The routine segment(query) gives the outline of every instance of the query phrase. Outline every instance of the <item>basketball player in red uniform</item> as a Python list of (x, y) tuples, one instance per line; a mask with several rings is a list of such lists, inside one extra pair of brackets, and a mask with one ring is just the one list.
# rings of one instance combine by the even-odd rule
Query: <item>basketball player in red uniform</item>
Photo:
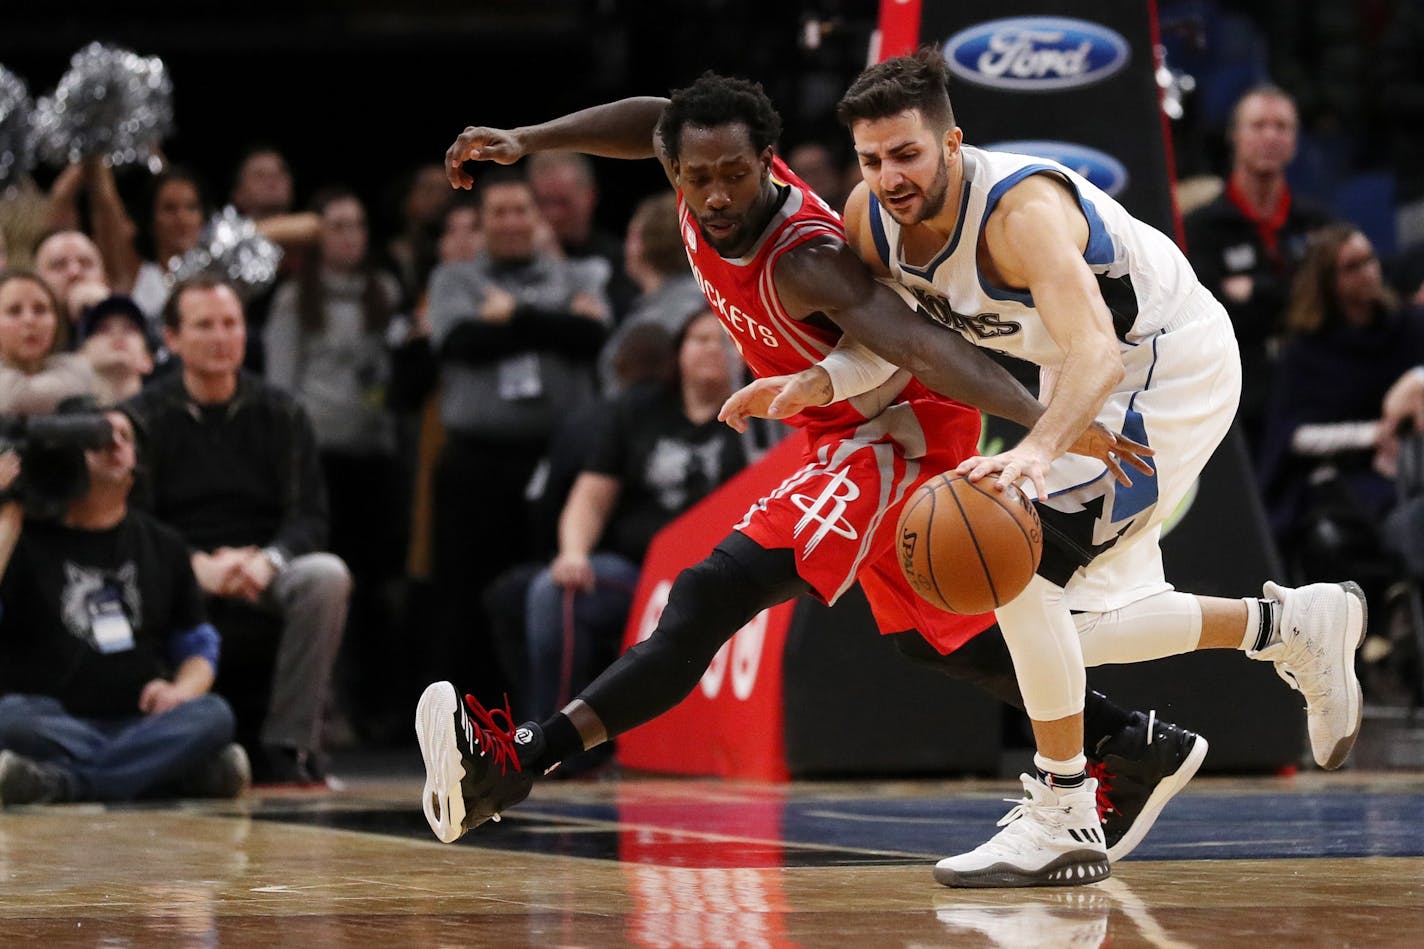
[[(974, 454), (979, 435), (979, 413), (951, 397), (1030, 427), (1043, 409), (1009, 374), (967, 342), (930, 364), (928, 338), (943, 346), (941, 331), (915, 315), (889, 287), (874, 280), (845, 240), (840, 218), (772, 153), (781, 122), (758, 84), (708, 74), (670, 99), (627, 99), (521, 129), (468, 128), (447, 152), (447, 173), (455, 187), (472, 187), (463, 162), (489, 159), (506, 165), (535, 150), (570, 149), (613, 158), (659, 157), (678, 195), (681, 232), (695, 278), (749, 367), (758, 376), (797, 372), (831, 353), (847, 333), (905, 369), (857, 399), (808, 409), (787, 421), (810, 435), (805, 466), (751, 509), (706, 559), (679, 574), (654, 634), (624, 654), (561, 712), (514, 728), (507, 709), (486, 710), (471, 698), (467, 714), (450, 682), (433, 683), (419, 701), (416, 726), (427, 770), (423, 809), (436, 835), (446, 843), (525, 798), (534, 779), (568, 756), (601, 743), (671, 708), (692, 690), (723, 643), (760, 611), (804, 592), (832, 604), (858, 579), (883, 633), (895, 635), (901, 649), (1023, 708), (1007, 651), (989, 615), (963, 616), (938, 611), (912, 593), (896, 562), (892, 536), (902, 503), (921, 482)], [(1094, 694), (1088, 718), (1099, 739), (1096, 758), (1113, 767), (1116, 785), (1103, 788), (1109, 838), (1122, 856), (1135, 845), (1163, 805), (1194, 773), (1207, 747), (1199, 736), (1136, 712), (1129, 713)], [(1074, 448), (1104, 460), (1126, 482), (1118, 458), (1143, 466), (1134, 444), (1099, 427), (1084, 433)]]

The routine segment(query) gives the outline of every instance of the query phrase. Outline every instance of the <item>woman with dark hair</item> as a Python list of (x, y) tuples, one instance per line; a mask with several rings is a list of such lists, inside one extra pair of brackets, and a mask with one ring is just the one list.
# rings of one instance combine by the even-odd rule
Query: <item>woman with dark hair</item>
[(211, 211), (204, 185), (196, 174), (180, 166), (170, 165), (152, 180), (149, 191), (150, 201), (146, 232), (138, 245), (127, 244), (128, 259), (112, 262), (123, 273), (132, 273), (129, 286), (117, 288), (131, 297), (152, 321), (158, 320), (168, 296), (169, 285), (165, 278), (170, 259), (181, 257), (198, 244), (204, 224)]
[(526, 633), (528, 672), (520, 704), (531, 709), (554, 707), (575, 693), (616, 656), (644, 555), (656, 532), (746, 465), (747, 455), (741, 436), (717, 420), (717, 412), (732, 390), (725, 339), (716, 315), (704, 309), (687, 320), (675, 338), (675, 363), (669, 380), (635, 385), (610, 402), (558, 521), (558, 555), (533, 581), (527, 594)]
[(1424, 310), (1402, 306), (1383, 280), (1380, 263), (1368, 238), (1352, 224), (1333, 224), (1316, 231), (1295, 280), (1286, 316), (1287, 340), (1281, 352), (1265, 424), (1257, 474), (1272, 527), (1283, 552), (1307, 575), (1335, 568), (1332, 554), (1319, 544), (1327, 534), (1340, 540), (1353, 529), (1369, 537), (1395, 500), (1394, 484), (1371, 465), (1383, 398), (1391, 383), (1412, 366), (1424, 363)]
[(400, 572), (405, 532), (402, 470), (398, 460), (396, 421), (386, 402), (393, 364), (386, 338), (401, 292), (395, 277), (374, 267), (370, 261), (366, 209), (357, 195), (341, 187), (320, 190), (311, 205), (321, 222), (317, 250), (274, 294), (263, 333), (266, 379), (294, 395), (312, 421), (329, 497), (330, 550), (348, 563), (355, 584), (347, 635), (352, 664), (345, 673), (356, 678), (352, 713), (375, 712), (379, 704), (380, 677), (389, 644), (390, 620), (384, 589)]

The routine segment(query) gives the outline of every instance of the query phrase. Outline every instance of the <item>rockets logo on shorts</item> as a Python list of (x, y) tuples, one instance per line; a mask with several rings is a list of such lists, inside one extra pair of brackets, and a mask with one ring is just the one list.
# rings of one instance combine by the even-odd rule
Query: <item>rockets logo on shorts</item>
[(849, 478), (847, 470), (843, 468), (834, 473), (821, 493), (814, 500), (807, 495), (792, 493), (789, 499), (804, 513), (793, 530), (793, 537), (799, 537), (813, 522), (820, 525), (805, 544), (803, 554), (809, 556), (831, 531), (849, 540), (856, 540), (859, 536), (854, 526), (849, 523), (844, 516), (848, 503), (858, 498), (861, 493), (859, 486)]

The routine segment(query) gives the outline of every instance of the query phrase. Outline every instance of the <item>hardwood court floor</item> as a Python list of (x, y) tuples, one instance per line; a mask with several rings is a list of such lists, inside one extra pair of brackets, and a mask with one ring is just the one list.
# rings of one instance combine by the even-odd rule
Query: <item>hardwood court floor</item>
[(0, 946), (300, 946), (667, 947), (1164, 947), (1325, 946), (1418, 947), (1424, 944), (1424, 774), (1346, 773), (1263, 779), (1199, 778), (1166, 812), (1147, 841), (1102, 884), (1084, 888), (993, 891), (943, 889), (929, 875), (935, 858), (978, 843), (1007, 808), (1008, 782), (797, 783), (777, 786), (695, 780), (631, 779), (606, 783), (544, 782), (527, 803), (449, 847), (433, 840), (419, 811), (420, 778), (411, 773), (350, 781), (347, 791), (331, 794), (263, 793), (238, 802), (109, 808), (81, 805), (0, 811)]

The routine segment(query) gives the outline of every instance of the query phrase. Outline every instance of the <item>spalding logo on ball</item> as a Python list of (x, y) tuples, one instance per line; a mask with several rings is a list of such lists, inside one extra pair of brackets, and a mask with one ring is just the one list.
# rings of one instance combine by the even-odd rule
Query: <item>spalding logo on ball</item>
[(1027, 586), (1039, 564), (1042, 550), (1042, 529), (1035, 507), (1016, 486), (998, 492), (989, 478), (976, 484), (950, 471), (927, 480), (906, 500), (897, 526), (901, 571), (918, 595), (940, 609), (962, 614), (987, 613), (1012, 600)]

